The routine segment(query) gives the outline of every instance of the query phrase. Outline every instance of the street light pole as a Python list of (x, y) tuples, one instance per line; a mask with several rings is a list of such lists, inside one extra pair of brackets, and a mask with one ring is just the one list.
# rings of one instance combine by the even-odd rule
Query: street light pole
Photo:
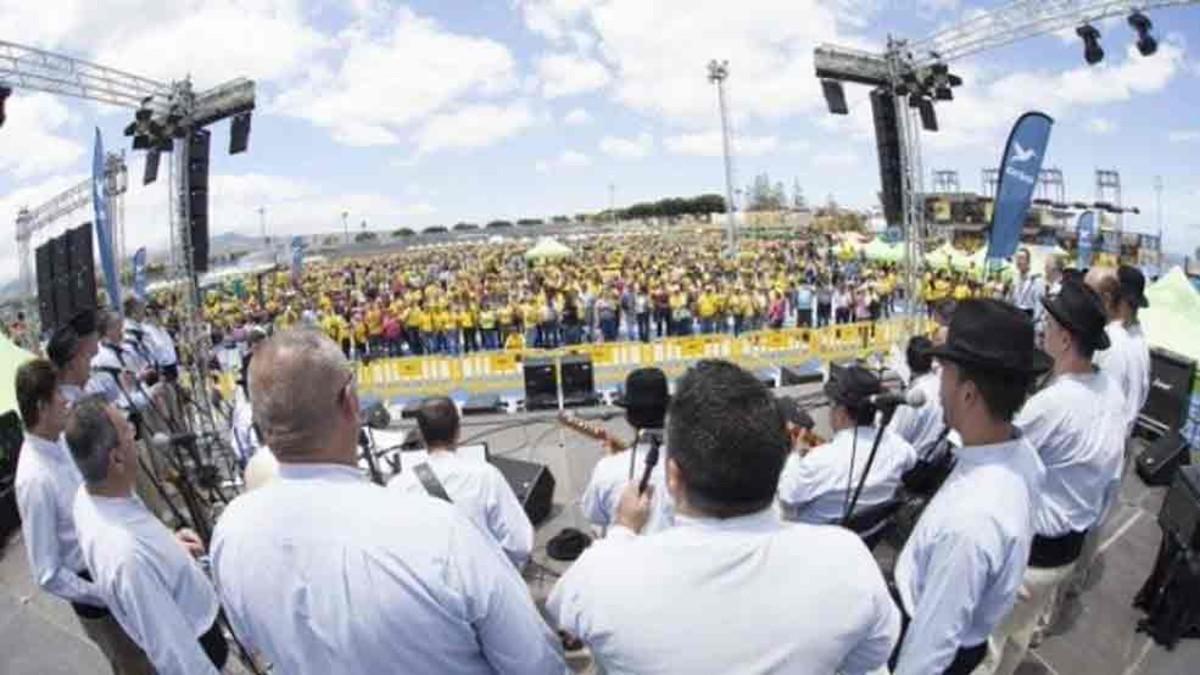
[(1156, 198), (1156, 224), (1157, 226), (1160, 251), (1163, 249), (1164, 225), (1163, 221), (1162, 204), (1163, 180), (1161, 174), (1154, 177), (1154, 187)]
[(344, 245), (349, 245), (350, 239), (349, 240), (348, 219), (348, 211), (342, 211), (341, 216), (342, 216), (344, 232)]
[(260, 217), (260, 231), (264, 245), (270, 244), (266, 232), (265, 207), (261, 206), (257, 210)]
[(728, 75), (728, 61), (718, 61), (714, 59), (710, 61), (708, 65), (709, 81), (716, 85), (721, 123), (724, 162), (726, 209), (726, 228), (727, 232), (726, 253), (727, 257), (733, 257), (736, 251), (736, 232), (734, 218), (732, 163), (730, 136), (727, 115), (724, 82)]
[(615, 208), (615, 184), (610, 182), (608, 186), (609, 194), (610, 215), (612, 223), (614, 227), (617, 225), (617, 218)]

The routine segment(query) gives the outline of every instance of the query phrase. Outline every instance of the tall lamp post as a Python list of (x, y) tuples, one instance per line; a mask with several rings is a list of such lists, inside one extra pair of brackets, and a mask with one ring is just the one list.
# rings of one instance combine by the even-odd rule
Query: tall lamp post
[(708, 63), (708, 80), (716, 85), (721, 125), (724, 161), (726, 209), (726, 228), (727, 232), (726, 251), (727, 257), (734, 257), (736, 250), (736, 232), (734, 218), (734, 212), (732, 166), (730, 135), (727, 115), (724, 82), (729, 74), (728, 61), (718, 61), (714, 59)]
[(341, 215), (343, 223), (344, 233), (344, 245), (348, 246), (350, 242), (348, 226), (348, 211), (342, 211)]

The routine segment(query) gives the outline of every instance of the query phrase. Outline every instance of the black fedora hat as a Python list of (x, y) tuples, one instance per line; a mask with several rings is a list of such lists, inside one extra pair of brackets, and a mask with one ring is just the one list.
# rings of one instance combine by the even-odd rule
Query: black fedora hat
[(931, 353), (935, 358), (985, 369), (1032, 376), (1047, 372), (1052, 367), (1052, 360), (1035, 346), (1034, 327), (1028, 315), (1010, 304), (992, 299), (977, 299), (960, 302), (950, 323), (945, 344), (932, 348)]
[(1058, 294), (1042, 300), (1043, 305), (1057, 322), (1078, 338), (1089, 344), (1097, 350), (1109, 349), (1110, 341), (1105, 329), (1107, 319), (1099, 295), (1091, 288), (1075, 280), (1065, 280)]
[(1118, 269), (1118, 280), (1120, 296), (1130, 301), (1134, 306), (1142, 308), (1150, 306), (1144, 293), (1145, 287), (1145, 278), (1143, 274), (1138, 268), (1127, 265), (1121, 265)]
[(831, 376), (824, 386), (825, 395), (834, 403), (852, 409), (858, 409), (868, 404), (871, 396), (881, 393), (882, 389), (881, 381), (875, 374), (860, 366), (851, 366), (842, 370), (838, 374)]
[(670, 398), (666, 375), (660, 368), (649, 367), (633, 370), (627, 375), (624, 389), (614, 401), (615, 405), (625, 408), (628, 421), (634, 426), (640, 428), (654, 428), (662, 426)]

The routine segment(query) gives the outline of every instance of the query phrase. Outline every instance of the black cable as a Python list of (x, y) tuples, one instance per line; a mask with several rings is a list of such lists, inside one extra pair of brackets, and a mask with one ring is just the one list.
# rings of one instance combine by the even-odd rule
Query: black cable
[(842, 524), (847, 526), (856, 506), (877, 453), (877, 451), (886, 429), (895, 413), (895, 407), (882, 408), (883, 417), (879, 426), (863, 473), (846, 510), (844, 514)]

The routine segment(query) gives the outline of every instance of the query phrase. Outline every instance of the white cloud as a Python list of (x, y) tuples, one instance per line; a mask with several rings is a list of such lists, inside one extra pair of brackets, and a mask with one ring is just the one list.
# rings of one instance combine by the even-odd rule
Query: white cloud
[(0, 153), (0, 173), (7, 173), (20, 180), (62, 171), (74, 165), (81, 169), (87, 148), (67, 134), (73, 115), (61, 99), (48, 94), (38, 93), (25, 95), (18, 92), (10, 97), (6, 104), (7, 119), (1, 133), (3, 149)]
[(843, 149), (817, 153), (811, 156), (811, 161), (814, 166), (825, 168), (848, 168), (856, 166), (862, 163), (862, 159), (852, 150)]
[(602, 64), (595, 60), (570, 54), (553, 54), (539, 57), (536, 62), (536, 69), (541, 85), (541, 90), (544, 97), (548, 99), (584, 93), (602, 88), (610, 82), (611, 74)]
[[(399, 143), (408, 127), (427, 121), (426, 130), (418, 131), (418, 145), (430, 148), (428, 128), (443, 129), (444, 120), (430, 117), (449, 109), (468, 112), (472, 106), (463, 104), (474, 97), (493, 97), (513, 90), (517, 83), (514, 58), (505, 46), (493, 40), (456, 34), (402, 7), (391, 12), (387, 22), (357, 23), (338, 34), (334, 66), (315, 64), (303, 83), (284, 92), (271, 107), (276, 112), (297, 116), (329, 129), (336, 140), (353, 146)], [(432, 145), (469, 147), (481, 144), (475, 134), (471, 140), (460, 144), (444, 138)]]
[(532, 125), (535, 119), (528, 106), (521, 101), (512, 105), (504, 106), (489, 104), (468, 105), (460, 107), (451, 112), (437, 115), (429, 119), (416, 133), (418, 151), (424, 154), (443, 149), (461, 149), (483, 147), (507, 138)]
[(1200, 142), (1200, 129), (1189, 129), (1187, 130), (1173, 130), (1168, 133), (1168, 139), (1171, 143)]
[(544, 159), (536, 161), (534, 167), (537, 172), (542, 173), (547, 173), (556, 168), (562, 168), (569, 169), (590, 166), (592, 162), (590, 156), (585, 153), (571, 149), (565, 149), (558, 156), (552, 159)]
[[(664, 146), (673, 154), (708, 157), (723, 156), (723, 146), (720, 130), (670, 136), (664, 139)], [(774, 136), (760, 136), (746, 135), (733, 137), (733, 152), (735, 156), (759, 156), (776, 150), (779, 146), (778, 138)]]
[(1102, 117), (1093, 117), (1087, 121), (1085, 128), (1088, 133), (1096, 135), (1109, 135), (1116, 131), (1117, 125), (1109, 119)]
[(582, 108), (574, 108), (563, 116), (562, 122), (569, 126), (580, 126), (588, 124), (592, 119), (588, 112)]
[(724, 0), (700, 0), (672, 3), (655, 3), (642, 0), (612, 0), (604, 3), (569, 0), (518, 0), (528, 28), (556, 44), (567, 44), (571, 31), (585, 31), (597, 37), (597, 55), (615, 71), (609, 88), (616, 101), (637, 111), (695, 128), (710, 125), (716, 114), (715, 96), (704, 65), (713, 58), (730, 60), (729, 97), (735, 116), (775, 120), (816, 108), (822, 101), (817, 80), (812, 75), (812, 49), (818, 41), (858, 43), (838, 29), (854, 13), (816, 0), (744, 0), (734, 11)]
[(649, 155), (653, 148), (653, 136), (647, 132), (642, 132), (638, 136), (631, 138), (612, 136), (604, 136), (599, 143), (599, 149), (608, 156), (621, 159), (642, 159)]

